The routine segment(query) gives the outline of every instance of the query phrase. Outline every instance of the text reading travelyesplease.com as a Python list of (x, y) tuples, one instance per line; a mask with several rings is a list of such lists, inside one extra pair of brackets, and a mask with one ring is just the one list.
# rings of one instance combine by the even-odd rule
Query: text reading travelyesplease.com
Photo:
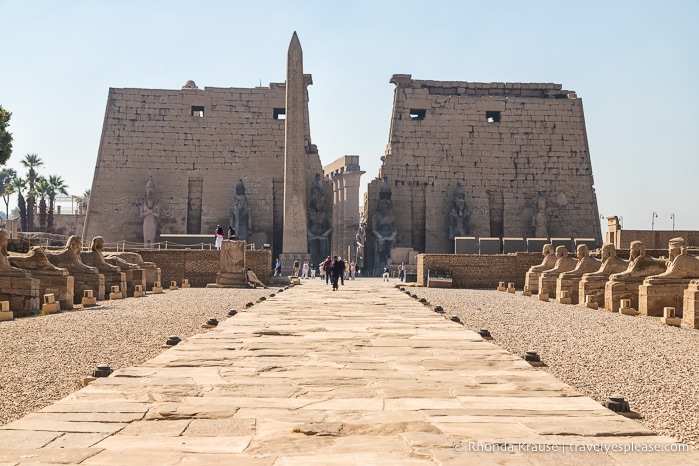
[(662, 444), (656, 443), (607, 443), (603, 442), (587, 443), (562, 443), (558, 444), (505, 442), (501, 443), (486, 443), (470, 441), (454, 444), (453, 449), (455, 453), (472, 452), (499, 453), (558, 453), (562, 454), (571, 453), (619, 453), (623, 454), (649, 452), (687, 452), (691, 449), (689, 445), (677, 443)]

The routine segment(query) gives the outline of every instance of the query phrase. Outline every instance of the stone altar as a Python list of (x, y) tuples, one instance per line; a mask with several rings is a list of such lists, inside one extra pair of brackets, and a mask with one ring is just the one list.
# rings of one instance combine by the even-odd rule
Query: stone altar
[(105, 279), (103, 274), (101, 274), (97, 268), (88, 266), (82, 262), (80, 255), (82, 248), (82, 244), (79, 237), (73, 235), (68, 238), (66, 246), (63, 250), (56, 252), (47, 251), (46, 256), (50, 263), (58, 267), (66, 268), (74, 279), (74, 292), (73, 294), (74, 304), (81, 304), (85, 290), (90, 290), (96, 294), (98, 299), (103, 300), (105, 293)]
[(692, 279), (699, 279), (699, 258), (688, 255), (685, 238), (678, 237), (669, 240), (667, 269), (662, 273), (645, 278), (643, 284), (639, 286), (638, 307), (640, 315), (657, 316), (663, 316), (663, 307), (674, 307), (677, 317), (683, 317), (683, 296)]
[(127, 288), (126, 279), (126, 274), (122, 272), (119, 267), (110, 264), (106, 262), (102, 253), (104, 246), (104, 240), (101, 236), (97, 236), (92, 239), (90, 251), (80, 253), (80, 257), (83, 263), (89, 266), (97, 268), (99, 272), (104, 275), (105, 288), (110, 288), (117, 285), (122, 293)]
[(609, 279), (610, 275), (622, 272), (628, 268), (629, 262), (625, 260), (618, 258), (615, 246), (611, 243), (605, 243), (602, 247), (602, 263), (598, 271), (590, 273), (585, 273), (582, 277), (579, 284), (579, 301), (584, 304), (586, 296), (591, 296), (592, 302), (596, 303), (598, 307), (604, 307), (605, 303), (605, 287), (606, 283)]
[(74, 279), (65, 268), (57, 267), (50, 263), (43, 249), (38, 246), (33, 246), (26, 255), (13, 254), (8, 257), (10, 263), (14, 266), (30, 272), (33, 278), (38, 279), (40, 283), (40, 291), (40, 296), (52, 294), (59, 304), (61, 310), (72, 310), (74, 299)]
[(574, 270), (560, 274), (556, 283), (556, 296), (561, 297), (562, 291), (566, 291), (570, 300), (570, 304), (575, 304), (584, 303), (584, 295), (579, 296), (579, 284), (584, 274), (598, 271), (601, 265), (601, 261), (590, 256), (588, 246), (584, 244), (580, 244), (577, 248), (577, 263)]
[(578, 261), (576, 258), (569, 257), (569, 254), (565, 246), (558, 246), (556, 249), (556, 256), (557, 260), (555, 266), (551, 269), (542, 272), (539, 278), (538, 288), (539, 294), (547, 294), (551, 298), (555, 298), (557, 281), (560, 274), (575, 269)]
[(207, 284), (207, 288), (230, 287), (244, 287), (246, 283), (245, 270), (245, 251), (246, 241), (240, 241), (224, 240), (222, 246), (220, 254), (219, 271), (217, 275), (215, 284)]
[(526, 289), (533, 294), (538, 294), (539, 290), (539, 280), (540, 274), (544, 271), (552, 269), (556, 265), (557, 258), (552, 245), (550, 244), (545, 244), (542, 250), (542, 254), (544, 257), (543, 261), (538, 265), (530, 267), (529, 271), (525, 274), (525, 289)]
[(633, 241), (630, 246), (630, 256), (629, 265), (626, 271), (619, 273), (610, 275), (609, 280), (605, 285), (605, 309), (609, 310), (613, 312), (618, 312), (622, 299), (626, 299), (630, 300), (631, 304), (630, 308), (637, 309), (639, 304), (638, 297), (638, 293), (639, 287), (647, 276), (654, 275), (666, 271), (666, 262), (646, 255), (645, 247), (641, 241)]

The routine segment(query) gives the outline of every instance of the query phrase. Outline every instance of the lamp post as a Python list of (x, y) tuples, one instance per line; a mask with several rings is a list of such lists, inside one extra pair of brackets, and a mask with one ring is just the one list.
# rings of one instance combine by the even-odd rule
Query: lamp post
[(654, 221), (658, 216), (657, 212), (653, 212), (652, 215), (652, 225), (651, 229), (653, 232), (654, 228)]
[(670, 217), (672, 221), (672, 229), (674, 232), (675, 228), (675, 215), (673, 212)]

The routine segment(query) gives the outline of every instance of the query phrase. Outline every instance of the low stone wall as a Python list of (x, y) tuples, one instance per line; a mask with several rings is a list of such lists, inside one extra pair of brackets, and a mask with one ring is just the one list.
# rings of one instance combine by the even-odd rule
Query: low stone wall
[(516, 253), (505, 255), (466, 255), (444, 254), (418, 254), (417, 259), (417, 282), (426, 287), (428, 273), (451, 273), (454, 288), (490, 288), (495, 289), (500, 281), (515, 283), (515, 288), (524, 288), (525, 274), (531, 266), (540, 264), (544, 257), (539, 253)]
[(245, 250), (245, 268), (250, 267), (256, 275), (263, 283), (267, 284), (269, 283), (268, 279), (272, 271), (272, 251), (268, 249), (262, 249), (258, 250)]

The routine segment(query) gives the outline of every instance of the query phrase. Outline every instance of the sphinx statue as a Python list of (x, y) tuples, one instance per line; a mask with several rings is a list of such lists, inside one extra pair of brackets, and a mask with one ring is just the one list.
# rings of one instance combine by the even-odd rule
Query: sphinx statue
[(238, 240), (247, 241), (250, 237), (252, 230), (251, 217), (251, 209), (250, 209), (245, 187), (242, 179), (240, 179), (236, 186), (235, 190), (236, 194), (234, 203), (229, 212), (230, 218), (230, 224), (234, 229)]
[(7, 247), (9, 243), (9, 236), (6, 230), (0, 230), (0, 277), (10, 277), (31, 278), (31, 274), (27, 271), (12, 265), (9, 261)]
[(545, 257), (539, 265), (531, 266), (525, 276), (525, 289), (527, 289), (534, 294), (538, 294), (539, 275), (544, 271), (551, 269), (555, 266), (557, 259), (552, 244), (545, 244), (542, 249), (542, 255)]
[(622, 298), (631, 300), (631, 308), (638, 309), (639, 302), (639, 288), (645, 278), (652, 275), (663, 273), (667, 268), (665, 261), (646, 255), (645, 247), (641, 241), (633, 241), (630, 245), (630, 257), (629, 264), (626, 270), (622, 272), (610, 275), (609, 279), (605, 285), (605, 298), (604, 305), (606, 310), (615, 312), (619, 309)]
[[(154, 262), (144, 261), (142, 256), (140, 254), (133, 252), (129, 252), (121, 251), (123, 252), (114, 253), (104, 256), (107, 261), (111, 257), (117, 257), (124, 261), (134, 265), (139, 268), (144, 270), (146, 285), (148, 289), (152, 288), (156, 282), (161, 282), (161, 271)], [(117, 265), (121, 267), (120, 265), (116, 263), (112, 265)]]
[(573, 270), (577, 264), (577, 259), (570, 257), (566, 247), (561, 245), (561, 246), (556, 247), (556, 263), (553, 268), (542, 272), (539, 278), (539, 293), (547, 293), (550, 297), (555, 298), (556, 284), (558, 278), (560, 274)]
[(33, 278), (38, 279), (40, 284), (39, 289), (41, 295), (53, 294), (55, 298), (60, 304), (60, 309), (67, 310), (73, 309), (74, 293), (74, 279), (66, 268), (57, 267), (49, 261), (42, 247), (38, 246), (33, 246), (27, 254), (13, 254), (8, 257), (10, 263), (14, 266), (31, 272)]
[(578, 294), (581, 302), (585, 299), (586, 296), (591, 296), (592, 302), (596, 303), (598, 307), (604, 307), (604, 303), (605, 285), (611, 275), (622, 272), (627, 269), (629, 262), (625, 260), (618, 258), (615, 246), (611, 243), (606, 243), (602, 246), (601, 253), (601, 267), (596, 271), (583, 274), (579, 286)]
[(678, 237), (670, 240), (668, 248), (669, 258), (666, 263), (667, 268), (664, 272), (656, 275), (648, 276), (644, 282), (651, 284), (661, 284), (668, 281), (694, 279), (699, 278), (699, 258), (688, 255), (686, 244), (684, 238)]
[(325, 258), (330, 255), (329, 241), (332, 228), (330, 218), (330, 213), (325, 207), (324, 190), (322, 180), (320, 174), (316, 174), (315, 179), (311, 186), (311, 194), (307, 211), (308, 225), (307, 234), (308, 250), (311, 255), (312, 264), (321, 264)]
[(158, 220), (160, 212), (160, 208), (159, 203), (155, 196), (155, 184), (153, 181), (152, 176), (150, 176), (145, 186), (145, 197), (142, 204), (140, 216), (143, 220), (143, 226), (144, 248), (153, 248), (154, 245), (158, 227)]
[(452, 208), (450, 214), (450, 220), (449, 239), (453, 241), (455, 237), (468, 236), (470, 232), (470, 213), (467, 208), (465, 201), (465, 195), (463, 191), (461, 183), (458, 182), (453, 197)]
[(105, 279), (105, 286), (110, 288), (113, 286), (118, 286), (120, 291), (125, 294), (127, 289), (126, 274), (122, 272), (119, 267), (106, 262), (103, 253), (105, 243), (103, 237), (97, 236), (92, 239), (90, 251), (80, 253), (82, 262), (98, 269), (100, 273), (104, 275)]
[(387, 265), (390, 258), (391, 251), (395, 246), (395, 239), (397, 235), (397, 228), (391, 198), (391, 190), (387, 180), (387, 176), (384, 176), (382, 185), (379, 194), (379, 200), (377, 206), (377, 211), (372, 218), (372, 232), (375, 238), (375, 257), (374, 266), (375, 270), (381, 270)]
[(571, 304), (578, 304), (580, 300), (579, 291), (579, 284), (582, 278), (585, 273), (598, 271), (601, 264), (599, 260), (590, 256), (588, 246), (584, 244), (580, 244), (577, 248), (577, 263), (575, 267), (572, 271), (564, 272), (559, 275), (556, 286), (556, 296), (561, 297), (563, 291), (567, 291), (571, 300)]
[(29, 272), (14, 266), (9, 262), (7, 248), (9, 241), (9, 236), (6, 230), (0, 230), (0, 301), (9, 301), (10, 309), (15, 317), (23, 317), (39, 311), (40, 305), (40, 281), (32, 276)]
[(65, 248), (56, 252), (48, 251), (45, 253), (48, 260), (55, 266), (67, 269), (70, 274), (74, 279), (74, 304), (81, 304), (84, 290), (91, 290), (99, 301), (104, 299), (105, 285), (105, 278), (96, 267), (89, 266), (82, 262), (80, 255), (82, 250), (82, 243), (79, 237), (73, 235), (68, 238)]

